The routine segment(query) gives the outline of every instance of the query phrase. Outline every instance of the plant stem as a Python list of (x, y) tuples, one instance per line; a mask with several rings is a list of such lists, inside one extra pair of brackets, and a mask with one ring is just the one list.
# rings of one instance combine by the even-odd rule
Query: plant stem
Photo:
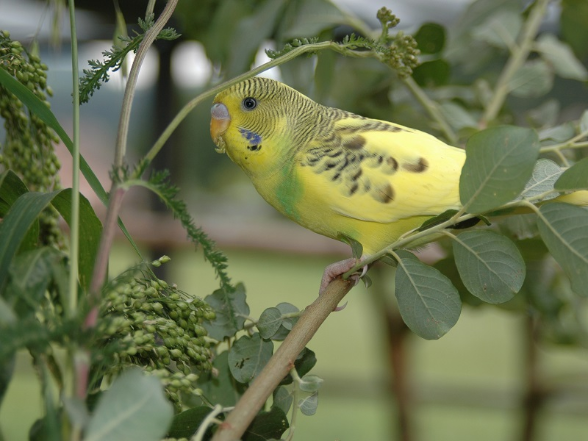
[(535, 340), (536, 329), (535, 328), (535, 320), (530, 316), (525, 319), (525, 342), (526, 347), (525, 368), (524, 377), (526, 381), (526, 389), (522, 404), (523, 409), (523, 422), (521, 436), (521, 441), (532, 441), (536, 439), (539, 431), (537, 426), (540, 420), (540, 413), (545, 403), (546, 393), (542, 384), (539, 369), (539, 354)]
[(501, 73), (496, 85), (493, 95), (479, 123), (479, 127), (485, 127), (496, 118), (507, 96), (510, 92), (509, 83), (512, 77), (519, 69), (523, 65), (532, 49), (534, 40), (541, 24), (550, 0), (537, 0), (530, 13), (521, 32), (518, 44)]
[[(73, 112), (72, 169), (71, 215), (69, 253), (69, 265), (68, 305), (66, 313), (70, 318), (77, 314), (78, 301), (78, 274), (80, 206), (79, 185), (80, 163), (80, 120), (78, 56), (77, 37), (75, 14), (75, 0), (69, 0), (68, 5), (70, 20), (72, 77)], [(67, 369), (71, 377), (71, 382), (65, 387), (70, 389), (66, 394), (71, 397), (78, 395), (79, 390), (78, 386), (79, 380), (75, 359), (79, 349), (75, 344), (68, 345)], [(82, 428), (72, 420), (70, 424), (70, 440), (75, 441), (80, 440)]]
[[(140, 68), (148, 49), (154, 41), (171, 16), (178, 0), (169, 0), (157, 21), (145, 34), (144, 38), (139, 47), (130, 71), (123, 100), (115, 151), (115, 159), (114, 163), (115, 169), (120, 169), (123, 164), (126, 147), (130, 116), (136, 83)], [(116, 179), (112, 184), (111, 194), (107, 210), (107, 216), (94, 269), (91, 285), (91, 293), (97, 297), (106, 275), (109, 254), (113, 239), (120, 208), (125, 191), (118, 188)]]
[(208, 428), (215, 420), (218, 415), (224, 411), (223, 407), (221, 405), (217, 404), (213, 409), (204, 419), (200, 425), (197, 431), (191, 439), (190, 441), (202, 441)]
[(448, 141), (453, 145), (457, 145), (458, 141), (458, 137), (446, 120), (442, 113), (439, 110), (437, 104), (430, 99), (424, 92), (420, 86), (416, 83), (412, 77), (405, 77), (402, 81), (419, 102), (436, 122)]
[(79, 243), (79, 181), (80, 163), (79, 102), (78, 55), (76, 26), (75, 15), (75, 4), (74, 0), (69, 0), (70, 25), (71, 39), (71, 50), (73, 98), (73, 144), (72, 157), (73, 161), (72, 170), (72, 199), (69, 253), (70, 266), (69, 283), (69, 316), (74, 316), (77, 308), (78, 288), (78, 265)]
[(224, 423), (220, 425), (214, 436), (212, 441), (232, 441), (240, 439), (251, 422), (273, 391), (292, 368), (297, 357), (314, 335), (320, 326), (353, 286), (353, 282), (337, 278), (330, 283), (324, 293), (308, 306), (282, 344), (240, 399), (235, 408), (228, 416)]
[(155, 40), (171, 16), (177, 4), (178, 0), (168, 0), (166, 6), (158, 19), (150, 29), (146, 33), (136, 53), (129, 75), (126, 86), (122, 104), (116, 143), (114, 165), (116, 169), (123, 165), (124, 157), (126, 150), (131, 110), (134, 96), (136, 89), (136, 84), (141, 67), (148, 50)]

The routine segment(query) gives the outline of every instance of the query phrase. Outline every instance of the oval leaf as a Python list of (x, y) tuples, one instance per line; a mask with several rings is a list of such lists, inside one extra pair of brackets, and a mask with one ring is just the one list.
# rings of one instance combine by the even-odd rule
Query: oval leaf
[(207, 329), (209, 337), (221, 341), (226, 337), (231, 337), (244, 327), (245, 317), (249, 315), (250, 310), (246, 300), (245, 288), (243, 284), (236, 284), (235, 291), (229, 292), (223, 289), (218, 289), (204, 299), (214, 310), (216, 314), (215, 320), (211, 322), (204, 322), (204, 327)]
[(576, 57), (569, 46), (551, 34), (543, 34), (538, 39), (536, 46), (541, 56), (549, 62), (559, 76), (579, 81), (584, 81), (588, 80), (588, 71)]
[(583, 208), (564, 203), (554, 202), (542, 206), (538, 215), (538, 225), (540, 234), (550, 252), (563, 269), (570, 280), (572, 289), (578, 294), (588, 297), (588, 234), (588, 211)]
[(579, 161), (564, 172), (555, 183), (555, 189), (561, 191), (580, 190), (584, 190), (588, 189), (588, 156)]
[[(546, 159), (539, 159), (535, 165), (531, 178), (527, 183), (524, 190), (521, 194), (521, 198), (528, 198), (540, 195), (554, 189), (554, 185), (562, 173), (562, 169), (557, 164), (550, 160)], [(545, 199), (549, 199), (557, 197), (557, 193), (546, 197)]]
[(554, 76), (552, 69), (542, 60), (533, 60), (527, 62), (515, 72), (508, 83), (508, 87), (512, 95), (522, 98), (540, 97), (550, 91), (553, 86)]
[(139, 369), (132, 369), (125, 372), (116, 379), (110, 388), (101, 396), (94, 414), (88, 426), (84, 440), (89, 441), (125, 441), (129, 440), (160, 441), (165, 434), (173, 416), (173, 407), (165, 398), (161, 383), (157, 378), (143, 375)]
[(304, 415), (311, 416), (315, 414), (318, 406), (318, 393), (316, 392), (303, 399), (299, 400), (298, 405), (301, 411)]
[(241, 383), (248, 383), (256, 377), (267, 363), (273, 354), (273, 345), (272, 341), (262, 340), (258, 332), (250, 336), (243, 336), (237, 340), (229, 352), (228, 358), (229, 368), (234, 378)]
[(425, 339), (438, 339), (446, 333), (454, 326), (458, 319), (461, 311), (461, 301), (457, 290), (446, 277), (434, 268), (422, 263), (411, 253), (403, 251), (397, 253), (400, 258), (396, 274), (395, 291), (401, 316), (411, 330)]
[(461, 279), (469, 292), (485, 302), (494, 304), (506, 302), (511, 299), (521, 288), (525, 278), (525, 264), (517, 248), (509, 239), (504, 236), (489, 230), (467, 231), (457, 236), (453, 242), (453, 249), (456, 263)]
[(254, 419), (243, 435), (242, 440), (245, 441), (262, 441), (279, 440), (289, 425), (286, 415), (279, 407), (273, 407), (268, 411), (261, 411)]
[(512, 200), (522, 192), (530, 178), (539, 152), (539, 144), (536, 132), (530, 129), (508, 126), (503, 126), (484, 130), (473, 135), (468, 141), (466, 147), (466, 160), (461, 174), (459, 188), (461, 202), (470, 213), (481, 214)]
[(261, 315), (257, 324), (257, 327), (262, 338), (267, 339), (271, 338), (278, 330), (282, 324), (282, 315), (279, 309), (272, 307), (263, 311)]

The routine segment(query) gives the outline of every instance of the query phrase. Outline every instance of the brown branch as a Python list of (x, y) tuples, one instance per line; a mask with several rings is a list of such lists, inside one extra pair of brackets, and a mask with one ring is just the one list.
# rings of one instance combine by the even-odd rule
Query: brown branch
[(353, 281), (345, 281), (339, 278), (331, 282), (324, 293), (315, 300), (311, 305), (306, 308), (298, 321), (271, 359), (241, 398), (234, 409), (216, 431), (212, 441), (238, 441), (271, 394), (281, 381), (290, 371), (297, 357), (314, 335), (320, 326), (353, 286)]
[(526, 350), (525, 369), (526, 389), (522, 404), (523, 418), (521, 437), (521, 441), (532, 441), (536, 439), (539, 432), (537, 425), (540, 420), (540, 415), (545, 403), (547, 396), (547, 392), (543, 386), (539, 368), (539, 354), (536, 341), (536, 321), (531, 317), (527, 317), (525, 323), (525, 338)]
[(409, 441), (413, 439), (412, 422), (412, 396), (408, 379), (407, 358), (406, 347), (409, 334), (409, 330), (397, 309), (387, 308), (385, 312), (387, 332), (388, 354), (391, 370), (391, 389), (395, 398), (397, 410), (397, 439), (403, 441)]

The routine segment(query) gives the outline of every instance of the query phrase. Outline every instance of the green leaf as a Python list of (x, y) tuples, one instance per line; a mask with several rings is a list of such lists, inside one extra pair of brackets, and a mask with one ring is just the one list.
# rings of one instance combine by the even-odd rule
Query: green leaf
[(65, 255), (52, 247), (42, 247), (44, 248), (35, 249), (19, 255), (13, 260), (9, 270), (9, 281), (6, 288), (5, 297), (11, 304), (13, 310), (20, 318), (37, 312), (41, 301), (44, 296), (49, 284), (54, 278), (54, 266), (63, 262)]
[[(300, 311), (296, 306), (286, 302), (282, 302), (275, 307), (281, 312), (282, 316), (292, 314), (298, 314)], [(292, 317), (283, 318), (282, 322), (282, 326), (288, 330), (289, 332), (292, 328), (299, 319), (299, 315), (296, 316)]]
[(354, 258), (359, 259), (363, 254), (363, 248), (362, 244), (354, 239), (347, 236), (341, 233), (339, 233), (337, 237), (342, 242), (346, 243), (350, 246), (352, 250), (352, 254)]
[[(0, 228), (0, 281), (4, 281), (11, 260), (15, 256), (26, 236), (29, 229), (35, 222), (40, 213), (52, 202), (67, 222), (71, 223), (71, 188), (47, 193), (30, 192), (22, 195), (13, 203)], [(87, 199), (80, 195), (80, 253), (79, 266), (80, 280), (84, 281), (84, 286), (88, 288), (92, 274), (94, 261), (98, 247), (102, 228), (100, 223)]]
[(163, 438), (173, 417), (173, 407), (165, 397), (163, 388), (160, 382), (156, 377), (144, 375), (140, 369), (129, 369), (120, 375), (106, 392), (100, 398), (93, 416), (89, 423), (84, 437), (84, 441), (126, 441), (131, 440), (158, 441)]
[[(311, 350), (305, 347), (300, 353), (294, 363), (294, 367), (300, 377), (304, 376), (317, 364), (317, 359), (315, 353)], [(293, 381), (292, 375), (288, 374), (280, 383), (280, 385), (290, 385)]]
[(0, 225), (0, 290), (5, 282), (11, 261), (16, 254), (27, 232), (36, 220), (41, 211), (48, 205), (58, 191), (48, 193), (43, 193), (33, 192), (25, 193), (16, 200)]
[(504, 236), (489, 230), (476, 230), (460, 234), (453, 240), (453, 250), (457, 267), (462, 281), (470, 293), (488, 303), (496, 304), (505, 302), (513, 298), (516, 293), (521, 289), (525, 278), (525, 264), (516, 246)]
[(459, 130), (466, 128), (473, 128), (477, 127), (477, 122), (470, 112), (466, 111), (462, 106), (451, 101), (442, 102), (440, 106), (443, 113), (446, 117), (448, 122), (454, 129)]
[[(283, 317), (281, 325), (277, 332), (272, 336), (272, 340), (277, 341), (281, 341), (285, 339), (294, 325), (298, 321), (299, 315), (294, 317), (284, 318)], [(299, 313), (299, 309), (295, 306), (289, 303), (284, 302), (277, 305), (276, 308), (281, 311), (282, 316), (287, 315), (285, 314)]]
[(282, 315), (279, 309), (272, 307), (263, 311), (261, 315), (257, 324), (257, 327), (262, 338), (266, 339), (270, 339), (278, 330), (282, 324)]
[(539, 132), (539, 139), (542, 145), (550, 145), (554, 143), (562, 143), (569, 140), (576, 135), (575, 128), (573, 124), (568, 122), (561, 125), (543, 130)]
[(461, 299), (462, 303), (472, 306), (479, 306), (485, 303), (471, 294), (467, 289), (463, 283), (460, 276), (453, 255), (440, 260), (435, 263), (434, 267), (440, 271), (444, 275), (449, 278), (457, 290)]
[(16, 314), (14, 313), (12, 309), (4, 299), (4, 298), (0, 296), (0, 327), (5, 327), (16, 322), (17, 318)]
[(461, 203), (465, 206), (468, 212), (479, 214), (500, 206), (516, 198), (523, 190), (531, 177), (539, 151), (539, 145), (536, 132), (531, 129), (509, 126), (503, 126), (486, 129), (473, 135), (466, 144), (466, 160), (461, 173), (459, 190)]
[(267, 363), (273, 354), (273, 345), (272, 341), (263, 340), (257, 332), (251, 336), (243, 336), (236, 341), (229, 351), (228, 360), (229, 369), (234, 378), (241, 383), (248, 383), (256, 377)]
[(324, 380), (316, 375), (306, 375), (300, 379), (301, 381), (298, 386), (302, 391), (307, 392), (313, 393), (318, 392)]
[(288, 389), (288, 388), (284, 386), (280, 386), (274, 390), (273, 395), (273, 402), (272, 406), (278, 407), (286, 414), (291, 407), (293, 400), (293, 392)]
[(501, 48), (510, 48), (515, 44), (519, 33), (522, 26), (522, 22), (520, 14), (510, 11), (501, 10), (491, 16), (481, 24), (472, 30), (472, 35), (474, 39), (485, 42), (493, 46)]
[(444, 27), (436, 23), (429, 22), (421, 25), (420, 27), (414, 36), (421, 54), (436, 54), (441, 52), (445, 46), (446, 32)]
[(286, 415), (279, 407), (273, 407), (268, 411), (261, 411), (255, 418), (241, 439), (244, 441), (262, 441), (279, 440), (284, 432), (289, 426)]
[(588, 157), (582, 159), (562, 173), (555, 183), (555, 189), (561, 191), (584, 190), (588, 189)]
[[(177, 414), (174, 418), (167, 434), (167, 438), (176, 438), (174, 439), (185, 438), (189, 439), (194, 435), (205, 418), (211, 411), (211, 408), (207, 406), (197, 406), (199, 407), (194, 407)], [(203, 440), (210, 440), (212, 437), (212, 425), (206, 432)]]
[(536, 48), (544, 59), (548, 61), (554, 69), (557, 74), (562, 77), (579, 81), (584, 81), (588, 80), (588, 72), (581, 62), (577, 59), (569, 46), (559, 40), (552, 34), (543, 34), (538, 39), (536, 43)]
[(572, 289), (579, 295), (588, 296), (588, 234), (588, 211), (584, 208), (557, 202), (553, 202), (542, 206), (538, 215), (538, 225), (540, 234), (550, 252), (563, 269), (570, 280)]
[[(89, 201), (80, 193), (79, 206), (79, 245), (78, 268), (80, 285), (88, 292), (93, 274), (94, 265), (100, 242), (102, 231), (102, 225)], [(52, 204), (58, 211), (67, 223), (71, 226), (72, 222), (71, 214), (72, 210), (71, 199), (72, 201), (72, 189), (65, 189), (56, 195), (52, 200)]]
[(288, 17), (287, 24), (283, 32), (282, 38), (286, 40), (296, 38), (313, 36), (317, 35), (322, 31), (340, 25), (349, 25), (353, 26), (353, 17), (343, 12), (337, 7), (335, 3), (327, 0), (303, 0), (294, 3), (296, 10), (292, 17)]
[(209, 337), (221, 341), (226, 337), (232, 337), (240, 330), (242, 330), (245, 322), (245, 317), (249, 316), (250, 310), (246, 300), (246, 296), (244, 284), (237, 284), (234, 292), (227, 292), (223, 289), (218, 289), (204, 299), (214, 310), (216, 314), (215, 320), (211, 322), (204, 322), (204, 325), (208, 332)]
[(507, 86), (511, 94), (516, 97), (525, 98), (539, 97), (544, 95), (552, 89), (554, 77), (553, 72), (547, 64), (542, 60), (532, 60), (527, 62), (513, 74)]
[[(262, 42), (270, 37), (273, 33), (280, 15), (286, 3), (285, 0), (276, 0), (274, 1), (268, 1), (258, 4), (251, 15), (242, 18), (235, 29), (230, 31), (234, 32), (235, 38), (230, 46), (231, 54), (228, 59), (225, 67), (227, 76), (232, 77), (249, 69), (252, 62)], [(255, 29), (255, 33), (250, 33), (250, 29)], [(242, 38), (244, 34), (250, 36), (247, 38)]]
[(560, 114), (561, 106), (558, 100), (554, 99), (548, 99), (543, 103), (527, 111), (526, 118), (529, 121), (529, 125), (536, 128), (541, 127), (552, 127), (556, 125)]
[(588, 110), (585, 110), (582, 115), (580, 119), (580, 133), (588, 133)]
[(461, 302), (456, 289), (447, 278), (434, 268), (422, 263), (411, 253), (404, 251), (397, 251), (400, 260), (396, 272), (395, 291), (400, 313), (407, 326), (414, 332), (425, 339), (438, 339), (446, 333), (454, 326), (458, 319), (461, 311)]
[(316, 392), (311, 395), (303, 399), (299, 400), (298, 406), (304, 415), (311, 416), (315, 414), (318, 406), (318, 393)]
[(448, 84), (451, 73), (451, 68), (449, 63), (441, 58), (437, 60), (425, 61), (413, 69), (412, 77), (420, 87), (439, 87)]
[(217, 356), (213, 362), (213, 366), (216, 370), (216, 374), (209, 373), (200, 375), (198, 383), (208, 401), (216, 404), (220, 404), (224, 407), (231, 407), (235, 405), (245, 390), (244, 385), (235, 382), (230, 372), (228, 361), (228, 351), (224, 351)]
[(588, 54), (588, 47), (585, 42), (588, 41), (588, 28), (586, 24), (588, 21), (588, 3), (584, 0), (563, 0), (561, 3), (560, 26), (563, 39), (568, 42), (576, 54), (580, 59), (584, 59)]
[[(1, 213), (0, 218), (5, 217), (13, 203), (23, 194), (27, 193), (28, 191), (27, 187), (15, 173), (9, 170), (2, 174), (0, 181), (0, 209)], [(34, 249), (37, 245), (40, 230), (38, 221), (35, 220), (30, 227), (20, 243), (17, 253), (25, 252)], [(0, 286), (2, 285), (2, 281), (0, 278)]]
[[(520, 196), (522, 198), (531, 198), (553, 190), (555, 182), (558, 180), (563, 171), (556, 163), (550, 160), (541, 158), (536, 163), (530, 180), (526, 184), (524, 189)], [(545, 197), (544, 201), (550, 199), (557, 197), (557, 194), (553, 194)]]
[(14, 354), (12, 357), (6, 360), (0, 364), (0, 408), (7, 390), (10, 384), (14, 370), (16, 357)]
[(418, 231), (424, 231), (449, 220), (453, 216), (458, 212), (454, 209), (450, 209), (432, 218), (426, 220), (418, 229)]
[(8, 170), (0, 174), (0, 218), (4, 217), (14, 202), (23, 194), (28, 192), (28, 188), (14, 172), (10, 170)]

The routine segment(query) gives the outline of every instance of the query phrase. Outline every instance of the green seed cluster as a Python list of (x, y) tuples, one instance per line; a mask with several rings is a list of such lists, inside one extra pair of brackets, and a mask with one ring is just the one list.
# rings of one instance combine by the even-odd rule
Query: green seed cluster
[[(20, 176), (23, 181), (31, 191), (49, 191), (61, 188), (58, 174), (60, 163), (55, 154), (54, 146), (59, 140), (55, 133), (36, 115), (28, 112), (20, 100), (12, 93), (0, 85), (0, 115), (4, 120), (6, 139), (0, 145), (0, 169), (10, 169)], [(0, 31), (0, 65), (30, 90), (49, 107), (47, 95), (52, 95), (52, 90), (47, 84), (47, 66), (35, 55), (27, 51), (19, 41), (11, 41), (9, 31)], [(58, 227), (58, 213), (52, 208), (44, 211), (40, 218), (41, 236), (44, 244), (55, 244), (61, 246), (63, 242), (62, 235)]]
[(202, 323), (206, 320), (214, 320), (216, 314), (203, 300), (189, 296), (151, 274), (150, 277), (135, 278), (119, 284), (105, 294), (97, 331), (102, 342), (111, 346), (114, 341), (119, 342), (112, 357), (114, 361), (107, 369), (106, 375), (113, 375), (129, 365), (142, 366), (145, 370), (161, 378), (170, 399), (179, 407), (181, 393), (198, 394), (196, 387), (197, 376), (195, 372), (206, 372), (212, 369), (210, 349), (206, 330)]

